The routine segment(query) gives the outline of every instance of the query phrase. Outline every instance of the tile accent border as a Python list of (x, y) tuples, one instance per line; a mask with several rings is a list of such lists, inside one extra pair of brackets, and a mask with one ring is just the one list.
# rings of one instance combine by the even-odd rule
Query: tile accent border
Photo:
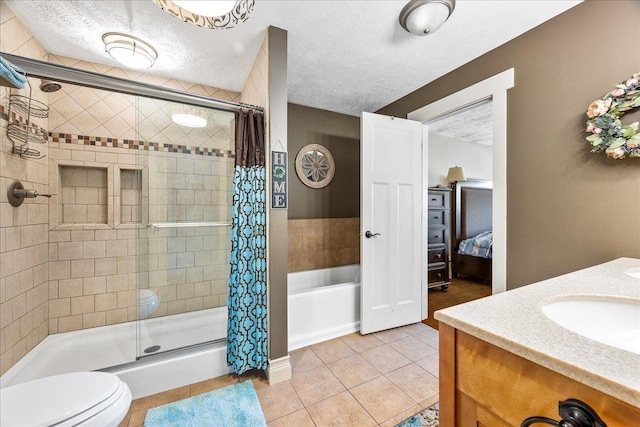
[(158, 143), (154, 142), (106, 137), (97, 136), (79, 135), (55, 132), (49, 132), (49, 141), (55, 143), (61, 143), (81, 145), (99, 146), (103, 147), (162, 152), (167, 152), (198, 155), (202, 156), (235, 158), (235, 152), (228, 150), (212, 149), (196, 147), (192, 147), (176, 144)]

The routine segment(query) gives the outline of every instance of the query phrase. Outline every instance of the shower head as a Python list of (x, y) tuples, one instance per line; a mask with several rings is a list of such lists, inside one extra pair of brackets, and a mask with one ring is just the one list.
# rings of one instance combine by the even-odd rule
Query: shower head
[(48, 93), (57, 91), (61, 89), (61, 85), (58, 83), (47, 80), (42, 79), (41, 81), (40, 90)]

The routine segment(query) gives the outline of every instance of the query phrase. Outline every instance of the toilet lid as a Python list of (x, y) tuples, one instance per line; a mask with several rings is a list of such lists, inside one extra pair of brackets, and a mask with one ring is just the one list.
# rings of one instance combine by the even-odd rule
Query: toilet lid
[(12, 408), (8, 410), (2, 410), (0, 416), (0, 425), (15, 426), (49, 426), (61, 422), (93, 407), (106, 400), (118, 390), (121, 380), (114, 374), (99, 372), (77, 372), (47, 377), (0, 389), (0, 398), (3, 408)]

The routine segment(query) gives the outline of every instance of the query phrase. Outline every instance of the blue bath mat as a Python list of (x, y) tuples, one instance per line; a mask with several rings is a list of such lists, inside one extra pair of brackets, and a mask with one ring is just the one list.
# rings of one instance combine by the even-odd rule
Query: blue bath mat
[(194, 427), (198, 426), (227, 427), (266, 427), (266, 422), (258, 398), (251, 381), (241, 383), (154, 408), (147, 411), (143, 427)]

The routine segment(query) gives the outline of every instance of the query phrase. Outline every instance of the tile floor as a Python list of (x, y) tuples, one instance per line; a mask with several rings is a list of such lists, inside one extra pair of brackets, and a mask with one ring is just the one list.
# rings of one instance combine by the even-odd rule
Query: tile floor
[(293, 374), (291, 380), (269, 386), (263, 373), (256, 371), (239, 376), (232, 374), (183, 387), (134, 401), (129, 412), (119, 427), (142, 427), (147, 409), (247, 380), (252, 380), (260, 401), (267, 422), (270, 427), (343, 426), (393, 426), (423, 409), (438, 401), (438, 331), (422, 323), (418, 323), (364, 336), (356, 333), (290, 352)]

